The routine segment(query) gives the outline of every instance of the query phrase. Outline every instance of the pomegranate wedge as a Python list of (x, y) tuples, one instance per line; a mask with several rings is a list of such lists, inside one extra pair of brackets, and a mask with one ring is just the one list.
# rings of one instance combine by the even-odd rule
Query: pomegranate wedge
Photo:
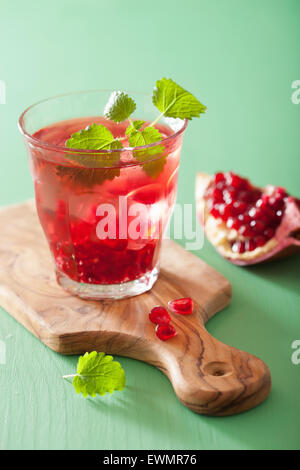
[(204, 227), (206, 236), (220, 254), (233, 263), (239, 265), (248, 265), (255, 264), (276, 258), (285, 257), (300, 252), (300, 200), (289, 195), (284, 188), (269, 185), (264, 188), (255, 187), (246, 179), (232, 172), (217, 173), (213, 176), (201, 173), (197, 174), (196, 187), (196, 203), (198, 216)]

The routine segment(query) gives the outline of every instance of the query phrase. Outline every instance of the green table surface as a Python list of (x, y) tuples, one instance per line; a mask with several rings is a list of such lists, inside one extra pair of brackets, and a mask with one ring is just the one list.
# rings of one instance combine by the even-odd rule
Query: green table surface
[[(178, 3), (173, 0), (129, 1), (119, 0), (10, 1), (2, 0), (0, 4), (0, 79), (6, 82), (6, 104), (0, 104), (1, 165), (0, 205), (19, 202), (34, 196), (23, 141), (17, 129), (17, 117), (27, 106), (40, 99), (63, 92), (97, 88), (130, 89), (149, 91), (157, 79), (163, 76), (171, 77), (198, 96), (208, 107), (208, 113), (190, 125), (185, 137), (179, 182), (178, 203), (194, 202), (194, 178), (198, 170), (209, 172), (232, 169), (251, 178), (258, 185), (272, 183), (284, 186), (299, 196), (300, 157), (299, 152), (300, 106), (292, 103), (292, 82), (300, 78), (299, 43), (300, 0), (186, 0)], [(119, 358), (127, 374), (128, 386), (123, 392), (93, 400), (77, 396), (71, 385), (62, 379), (62, 375), (74, 372), (78, 357), (64, 357), (50, 350), (28, 332), (3, 310), (0, 311), (0, 339), (6, 344), (6, 364), (0, 364), (0, 449), (63, 449), (294, 449), (300, 447), (300, 366), (292, 363), (292, 342), (300, 338), (299, 257), (250, 268), (238, 268), (224, 261), (207, 242), (196, 254), (230, 279), (233, 287), (232, 304), (208, 323), (208, 331), (224, 342), (257, 355), (269, 365), (273, 380), (272, 394), (262, 405), (244, 414), (225, 418), (204, 417), (193, 413), (179, 403), (167, 378), (155, 368), (134, 360)]]

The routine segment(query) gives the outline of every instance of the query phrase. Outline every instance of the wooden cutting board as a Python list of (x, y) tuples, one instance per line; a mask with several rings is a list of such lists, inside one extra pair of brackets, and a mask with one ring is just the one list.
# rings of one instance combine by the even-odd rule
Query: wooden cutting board
[[(204, 326), (208, 319), (228, 305), (231, 299), (231, 285), (225, 278), (201, 260), (172, 241), (165, 241), (162, 252), (161, 273), (157, 282), (150, 292), (133, 298), (115, 301), (88, 301), (69, 295), (56, 282), (51, 257), (35, 211), (34, 202), (29, 202), (4, 208), (0, 212), (0, 303), (7, 311), (50, 348), (63, 354), (78, 354), (94, 350), (130, 357), (149, 363), (160, 369), (169, 379), (179, 400), (194, 412), (211, 415), (229, 415), (247, 410), (261, 403), (269, 394), (271, 381), (269, 369), (262, 360), (252, 355), (223, 344), (208, 333)], [(168, 300), (191, 296), (196, 304), (195, 312), (191, 316), (172, 315), (172, 323), (178, 331), (177, 336), (165, 342), (158, 339), (155, 334), (155, 326), (148, 320), (148, 314), (153, 307), (159, 305), (167, 306)], [(227, 321), (225, 312), (222, 321)]]

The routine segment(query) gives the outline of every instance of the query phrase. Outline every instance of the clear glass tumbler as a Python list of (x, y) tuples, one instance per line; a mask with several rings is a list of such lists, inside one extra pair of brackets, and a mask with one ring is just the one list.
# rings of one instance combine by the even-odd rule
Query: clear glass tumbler
[[(70, 293), (88, 299), (116, 299), (137, 295), (151, 289), (158, 276), (159, 268), (159, 256), (162, 238), (176, 199), (178, 167), (183, 136), (188, 121), (162, 119), (157, 126), (164, 138), (159, 142), (141, 147), (131, 148), (124, 138), (122, 150), (79, 150), (65, 148), (65, 141), (74, 133), (94, 123), (106, 125), (115, 137), (124, 136), (129, 121), (117, 124), (102, 117), (103, 111), (111, 93), (108, 89), (73, 93), (47, 99), (31, 106), (20, 117), (19, 124), (29, 155), (30, 166), (34, 183), (37, 212), (55, 263), (57, 282)], [(130, 93), (137, 103), (138, 114), (132, 119), (142, 119), (151, 122), (157, 117), (158, 111), (152, 104), (150, 95)]]

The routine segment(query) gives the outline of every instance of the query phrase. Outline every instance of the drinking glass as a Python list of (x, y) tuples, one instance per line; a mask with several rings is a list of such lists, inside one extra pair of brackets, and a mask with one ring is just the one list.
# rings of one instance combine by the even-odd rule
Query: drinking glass
[[(117, 124), (103, 117), (103, 110), (112, 93), (109, 89), (66, 94), (47, 99), (31, 106), (20, 116), (19, 125), (28, 151), (30, 167), (34, 183), (37, 212), (54, 260), (58, 283), (70, 293), (88, 299), (116, 299), (137, 295), (151, 289), (158, 276), (161, 244), (176, 198), (178, 170), (183, 137), (188, 121), (163, 118), (156, 126), (163, 136), (160, 142), (135, 148), (130, 147), (125, 132), (129, 121)], [(119, 150), (83, 150), (66, 148), (65, 143), (72, 134), (93, 124), (105, 125), (115, 137), (121, 137), (123, 148)], [(135, 100), (138, 109), (131, 118), (145, 120), (147, 124), (152, 123), (159, 113), (152, 103), (150, 95), (128, 92)]]

